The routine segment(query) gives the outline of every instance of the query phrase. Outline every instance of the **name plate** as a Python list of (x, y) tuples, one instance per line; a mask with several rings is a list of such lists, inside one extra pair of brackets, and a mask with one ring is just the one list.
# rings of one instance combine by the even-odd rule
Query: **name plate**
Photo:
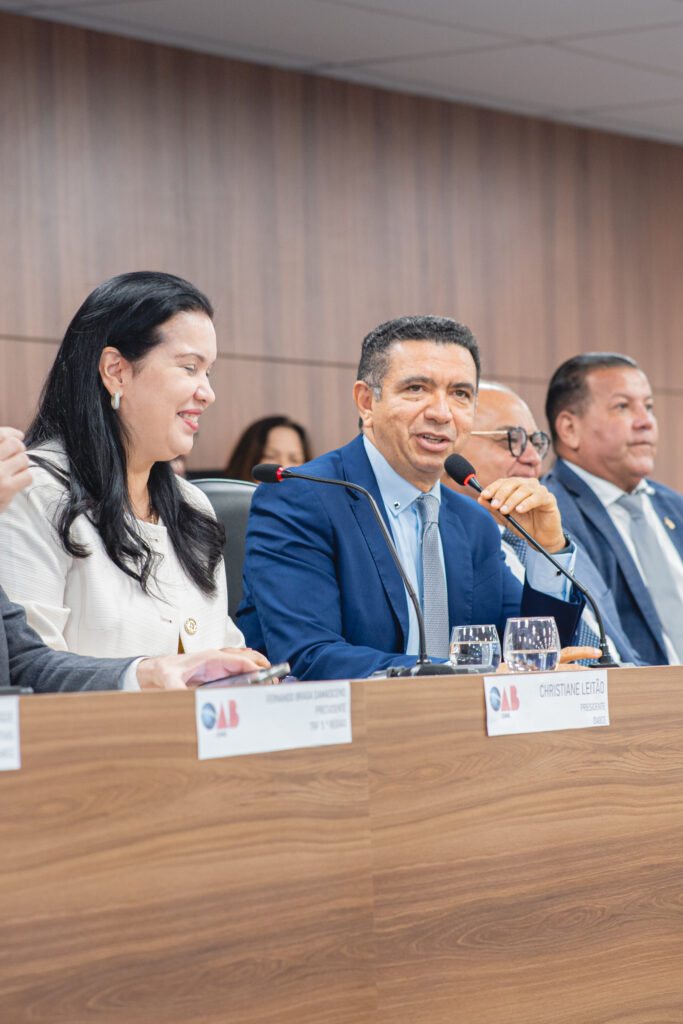
[(209, 691), (200, 688), (195, 691), (195, 704), (199, 759), (206, 759), (348, 743), (352, 742), (350, 699), (350, 682), (335, 681), (328, 683), (299, 683), (264, 686), (214, 688)]
[(493, 736), (608, 726), (609, 719), (607, 672), (604, 668), (584, 670), (486, 676), (484, 683), (488, 736)]
[(0, 700), (0, 770), (17, 770), (21, 767), (20, 752), (19, 707), (19, 698), (15, 696), (2, 696)]

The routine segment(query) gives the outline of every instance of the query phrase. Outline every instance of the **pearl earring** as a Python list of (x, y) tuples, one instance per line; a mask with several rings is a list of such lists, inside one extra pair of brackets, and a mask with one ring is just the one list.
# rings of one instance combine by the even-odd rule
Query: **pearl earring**
[(121, 394), (117, 389), (111, 396), (111, 405), (113, 410), (116, 411), (119, 409), (120, 403)]

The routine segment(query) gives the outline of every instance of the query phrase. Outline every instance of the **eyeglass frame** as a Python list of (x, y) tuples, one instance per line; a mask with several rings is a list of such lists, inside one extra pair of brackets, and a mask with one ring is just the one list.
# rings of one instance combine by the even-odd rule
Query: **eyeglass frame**
[[(550, 449), (551, 437), (543, 431), (538, 430), (529, 435), (524, 427), (518, 426), (490, 431), (472, 431), (470, 436), (480, 436), (503, 435), (507, 437), (508, 448), (511, 455), (515, 458), (520, 458), (530, 442), (537, 452), (540, 458), (544, 459)], [(513, 432), (517, 432), (517, 437), (522, 443), (519, 450), (515, 451), (515, 441), (513, 437)]]

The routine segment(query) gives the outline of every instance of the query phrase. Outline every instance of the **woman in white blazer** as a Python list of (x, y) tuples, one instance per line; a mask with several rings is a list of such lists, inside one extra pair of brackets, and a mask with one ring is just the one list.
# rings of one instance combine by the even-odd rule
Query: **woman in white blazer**
[(70, 323), (45, 385), (35, 420), (26, 434), (34, 482), (14, 498), (0, 520), (0, 582), (11, 598), (25, 606), (28, 620), (49, 646), (97, 656), (153, 655), (210, 648), (244, 648), (243, 636), (228, 616), (225, 576), (222, 560), (223, 529), (203, 493), (174, 474), (168, 462), (191, 451), (201, 415), (216, 399), (208, 377), (216, 358), (216, 339), (209, 300), (190, 283), (167, 273), (135, 272), (111, 279), (92, 291)]

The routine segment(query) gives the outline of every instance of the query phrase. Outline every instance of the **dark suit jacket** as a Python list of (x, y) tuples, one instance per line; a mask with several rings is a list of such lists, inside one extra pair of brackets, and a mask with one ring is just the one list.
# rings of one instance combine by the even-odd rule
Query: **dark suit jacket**
[[(619, 533), (601, 502), (590, 487), (562, 460), (558, 460), (552, 471), (542, 481), (556, 496), (566, 531), (573, 536), (584, 549), (604, 580), (614, 598), (622, 629), (644, 664), (666, 664), (668, 661), (664, 647), (660, 623), (649, 592)], [(651, 483), (656, 492), (651, 500), (656, 511), (663, 521), (666, 517), (674, 526), (669, 535), (683, 559), (683, 496), (660, 484)]]
[(126, 669), (133, 659), (97, 659), (83, 657), (75, 654), (55, 651), (45, 645), (35, 631), (27, 624), (23, 608), (9, 601), (4, 591), (0, 587), (0, 610), (2, 614), (2, 627), (0, 631), (0, 685), (30, 686), (37, 692), (43, 692), (120, 689)]
[[(272, 662), (289, 661), (296, 676), (305, 679), (358, 678), (390, 666), (414, 664), (415, 658), (404, 654), (409, 625), (406, 591), (368, 502), (349, 490), (303, 481), (286, 480), (276, 485), (262, 484), (254, 494), (247, 533), (243, 600), (236, 617), (249, 645), (266, 651)], [(499, 532), (493, 517), (474, 501), (443, 488), (439, 523), (447, 577), (450, 624), (495, 623), (502, 633), (507, 617), (521, 613), (555, 615), (564, 645), (570, 642), (584, 599), (571, 604), (539, 594), (527, 585), (524, 591), (506, 567), (501, 550)], [(370, 491), (387, 519), (377, 483), (360, 436), (348, 445), (321, 457), (304, 467), (313, 474), (357, 483)]]

